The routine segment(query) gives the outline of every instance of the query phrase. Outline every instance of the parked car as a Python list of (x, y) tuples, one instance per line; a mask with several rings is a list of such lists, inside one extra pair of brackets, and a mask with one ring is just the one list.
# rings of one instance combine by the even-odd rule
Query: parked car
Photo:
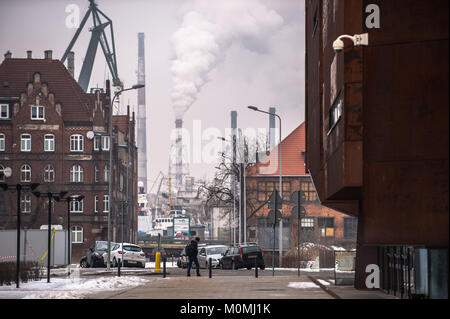
[(225, 269), (236, 269), (243, 268), (252, 269), (255, 265), (255, 260), (257, 266), (261, 269), (265, 269), (265, 267), (262, 249), (257, 245), (240, 245), (242, 246), (233, 247), (229, 248), (219, 262), (220, 268)]
[[(133, 244), (127, 243), (123, 243), (123, 248), (121, 243), (117, 243), (112, 247), (110, 257), (111, 255), (111, 263), (113, 267), (117, 267), (119, 263), (123, 261), (121, 265), (125, 266), (129, 265), (138, 267), (145, 268), (145, 264), (146, 260), (145, 254), (140, 246)], [(106, 264), (108, 258), (107, 254), (104, 254), (104, 261)]]
[(185, 248), (184, 247), (180, 255), (177, 260), (177, 267), (180, 268), (187, 268), (188, 262), (188, 257), (187, 257), (185, 252)]
[[(106, 241), (95, 241), (93, 245), (88, 249), (86, 256), (83, 256), (80, 261), (80, 267), (84, 268), (97, 267), (104, 267), (105, 265), (103, 255), (106, 254), (107, 256), (108, 242)], [(113, 247), (116, 243), (111, 242), (109, 247)]]
[[(158, 252), (158, 248), (154, 248), (151, 253), (150, 252), (149, 258), (151, 262), (154, 262), (156, 258), (156, 253)], [(164, 255), (167, 259), (167, 254), (164, 248), (160, 248), (159, 252), (161, 253), (161, 262), (162, 262)]]
[(210, 246), (206, 246), (199, 249), (198, 258), (199, 263), (200, 267), (208, 268), (208, 264), (211, 257), (211, 265), (214, 269), (219, 267), (219, 262), (227, 250), (227, 246), (223, 245), (212, 245)]

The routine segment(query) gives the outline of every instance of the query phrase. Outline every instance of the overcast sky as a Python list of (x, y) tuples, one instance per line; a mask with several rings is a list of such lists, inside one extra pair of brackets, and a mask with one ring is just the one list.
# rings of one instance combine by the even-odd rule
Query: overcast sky
[[(171, 132), (174, 128), (175, 112), (183, 113), (184, 126), (191, 134), (194, 121), (200, 120), (202, 129), (217, 128), (224, 136), (226, 128), (230, 127), (230, 111), (238, 111), (238, 128), (268, 128), (268, 116), (248, 110), (247, 105), (255, 105), (266, 110), (270, 107), (275, 107), (282, 118), (282, 134), (283, 138), (304, 121), (304, 0), (195, 0), (97, 0), (99, 7), (113, 22), (119, 76), (127, 87), (136, 83), (137, 57), (137, 32), (145, 32), (148, 163), (149, 189), (160, 170), (167, 175), (168, 168)], [(73, 11), (66, 12), (71, 4), (78, 5), (81, 20), (90, 4), (87, 0), (16, 0), (12, 1), (0, 0), (0, 60), (8, 49), (16, 57), (26, 57), (26, 50), (33, 50), (33, 58), (43, 58), (44, 50), (51, 49), (56, 60), (61, 58), (76, 30), (67, 26), (68, 17), (72, 17)], [(110, 77), (103, 54), (99, 47), (89, 87), (104, 87), (104, 80)], [(77, 79), (89, 41), (90, 34), (85, 27), (75, 47), (75, 76)], [(200, 178), (213, 176), (215, 163), (190, 163), (190, 174)], [(137, 112), (137, 97), (135, 92), (124, 92), (121, 98), (121, 111), (125, 110), (128, 103)], [(92, 26), (91, 19), (86, 26)]]

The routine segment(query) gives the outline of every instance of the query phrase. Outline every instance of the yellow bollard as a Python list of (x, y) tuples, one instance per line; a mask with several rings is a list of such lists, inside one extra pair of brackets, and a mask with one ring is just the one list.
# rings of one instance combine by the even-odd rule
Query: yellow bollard
[(161, 272), (161, 268), (160, 264), (161, 260), (161, 253), (159, 252), (157, 252), (155, 258), (155, 268), (154, 272), (156, 273), (160, 273)]

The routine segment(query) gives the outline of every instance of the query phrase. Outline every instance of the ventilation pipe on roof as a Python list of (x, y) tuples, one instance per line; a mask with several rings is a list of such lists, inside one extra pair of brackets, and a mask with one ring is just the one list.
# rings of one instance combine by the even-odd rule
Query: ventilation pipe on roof
[(12, 57), (12, 53), (8, 50), (4, 55), (5, 59), (10, 59)]
[(32, 52), (33, 51), (29, 50), (27, 52), (27, 58), (30, 59), (32, 58)]
[(45, 59), (47, 59), (51, 60), (52, 58), (52, 50), (46, 50), (45, 52), (44, 50)]

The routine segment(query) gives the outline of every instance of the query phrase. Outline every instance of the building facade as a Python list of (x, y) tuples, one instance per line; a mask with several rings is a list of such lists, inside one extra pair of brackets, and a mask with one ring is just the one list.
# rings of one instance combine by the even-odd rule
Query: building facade
[[(373, 264), (379, 266), (381, 277), (380, 288), (402, 297), (448, 297), (448, 229), (449, 225), (448, 194), (448, 152), (449, 148), (448, 97), (448, 1), (392, 0), (355, 0), (321, 1), (311, 0), (306, 2), (306, 145), (307, 165), (323, 204), (358, 217), (358, 231), (356, 288), (366, 288), (366, 266)], [(344, 50), (336, 54), (332, 43), (341, 35), (364, 34), (369, 36), (369, 46), (353, 46), (351, 41), (345, 40)]]
[[(297, 249), (299, 232), (301, 244), (314, 244), (318, 246), (337, 247), (349, 250), (354, 249), (356, 245), (356, 234), (357, 218), (345, 214), (324, 206), (320, 202), (310, 175), (305, 170), (305, 123), (303, 123), (281, 142), (282, 178), (282, 193), (283, 241), (282, 246), (284, 252)], [(246, 176), (247, 202), (247, 241), (256, 242), (270, 253), (273, 248), (278, 249), (279, 245), (279, 225), (276, 226), (276, 233), (273, 237), (273, 214), (268, 206), (267, 202), (275, 189), (279, 192), (278, 146), (276, 146), (269, 155), (264, 157), (254, 165), (247, 169)], [(305, 195), (305, 201), (302, 205), (305, 210), (305, 216), (299, 220), (294, 212), (297, 203), (291, 201), (292, 194), (297, 191), (303, 191)]]
[[(129, 241), (137, 241), (136, 191), (137, 161), (134, 133), (134, 115), (131, 121), (129, 113), (126, 118), (114, 116), (114, 137), (112, 144), (107, 132), (110, 107), (110, 91), (108, 82), (105, 92), (85, 93), (60, 61), (52, 59), (52, 51), (45, 51), (45, 59), (33, 59), (30, 52), (27, 58), (15, 58), (8, 52), (0, 66), (0, 105), (1, 109), (0, 126), (0, 183), (5, 183), (9, 185), (39, 183), (37, 190), (42, 193), (59, 193), (66, 190), (67, 196), (80, 195), (85, 197), (80, 201), (72, 201), (69, 206), (65, 201), (53, 202), (52, 225), (60, 225), (67, 230), (68, 214), (70, 214), (72, 237), (72, 262), (76, 264), (95, 240), (107, 240), (108, 216), (111, 207), (112, 241), (119, 238), (121, 222), (118, 217), (118, 201), (128, 198), (129, 208), (127, 231)], [(24, 191), (21, 200), (21, 216), (23, 228), (38, 229), (48, 224), (48, 198), (42, 197), (38, 198), (30, 192)], [(9, 191), (0, 191), (0, 229), (15, 229), (17, 220), (17, 206), (16, 193)], [(130, 143), (129, 159), (132, 164), (128, 180), (130, 197), (126, 197), (126, 177), (125, 173), (126, 163), (123, 159), (127, 152), (120, 145)], [(109, 198), (108, 186), (109, 170), (109, 148), (113, 146), (113, 200)], [(5, 176), (4, 172), (9, 167), (12, 172), (10, 177)]]

